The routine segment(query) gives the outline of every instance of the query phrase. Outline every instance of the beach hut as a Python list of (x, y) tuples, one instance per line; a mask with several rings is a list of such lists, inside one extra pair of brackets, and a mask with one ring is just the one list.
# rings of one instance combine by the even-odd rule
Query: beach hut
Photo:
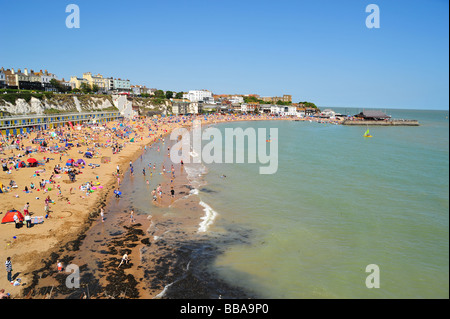
[(2, 224), (12, 222), (14, 222), (14, 216), (17, 212), (17, 215), (20, 221), (22, 221), (24, 220), (24, 216), (19, 211), (15, 210), (11, 210), (6, 213), (2, 220)]

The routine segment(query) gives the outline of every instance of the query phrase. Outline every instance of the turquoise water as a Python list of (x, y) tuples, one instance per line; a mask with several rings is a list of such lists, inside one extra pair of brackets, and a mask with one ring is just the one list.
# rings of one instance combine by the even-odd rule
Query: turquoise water
[[(275, 175), (259, 175), (259, 164), (207, 164), (208, 173), (205, 177), (207, 184), (199, 193), (200, 198), (219, 214), (207, 232), (212, 236), (244, 229), (250, 242), (225, 246), (225, 252), (217, 258), (211, 270), (231, 284), (245, 287), (266, 298), (449, 298), (449, 138), (448, 111), (388, 110), (389, 115), (395, 118), (417, 119), (422, 125), (418, 127), (370, 127), (373, 138), (362, 138), (366, 127), (355, 127), (305, 122), (283, 121), (239, 122), (216, 125), (223, 133), (225, 128), (278, 128), (279, 164)], [(378, 265), (380, 272), (380, 288), (366, 288), (366, 267), (369, 263)], [(344, 109), (336, 109), (344, 114)]]

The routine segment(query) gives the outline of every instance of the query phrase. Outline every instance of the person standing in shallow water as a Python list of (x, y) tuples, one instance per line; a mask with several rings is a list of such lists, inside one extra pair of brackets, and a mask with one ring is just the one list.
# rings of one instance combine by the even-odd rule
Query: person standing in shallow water
[(134, 223), (135, 222), (134, 215), (134, 211), (132, 208), (130, 215), (130, 223)]
[(121, 261), (118, 267), (119, 268), (125, 261), (125, 264), (128, 264), (129, 259), (127, 254), (126, 252), (123, 256)]

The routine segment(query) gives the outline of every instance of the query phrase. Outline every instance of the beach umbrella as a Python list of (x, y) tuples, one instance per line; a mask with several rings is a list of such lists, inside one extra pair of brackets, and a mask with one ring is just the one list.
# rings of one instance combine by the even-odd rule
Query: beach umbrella
[(26, 162), (31, 163), (37, 163), (37, 160), (34, 158), (30, 158), (26, 160), (28, 161)]

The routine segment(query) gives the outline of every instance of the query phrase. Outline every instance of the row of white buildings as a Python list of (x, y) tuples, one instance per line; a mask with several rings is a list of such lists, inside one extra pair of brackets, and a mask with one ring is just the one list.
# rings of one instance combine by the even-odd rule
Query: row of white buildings
[(230, 112), (253, 113), (258, 109), (258, 112), (264, 113), (268, 113), (279, 116), (305, 117), (314, 114), (315, 110), (300, 109), (295, 106), (291, 106), (269, 105), (265, 104), (258, 107), (253, 104), (249, 104), (245, 103), (233, 105), (229, 105), (209, 104), (197, 102), (193, 102), (186, 99), (172, 99), (172, 112), (174, 115), (189, 114), (197, 114), (202, 112), (202, 110), (208, 111), (225, 112)]
[[(211, 91), (207, 90), (191, 90), (186, 93), (183, 94), (183, 99), (186, 99), (192, 102), (196, 102), (208, 104), (215, 104), (221, 101), (215, 99), (213, 94)], [(230, 103), (235, 104), (239, 104), (244, 103), (244, 99), (243, 96), (233, 95), (235, 96), (228, 96), (227, 99)]]
[(212, 92), (207, 90), (191, 90), (186, 93), (183, 94), (183, 99), (186, 99), (192, 102), (202, 102), (210, 104), (215, 104)]

